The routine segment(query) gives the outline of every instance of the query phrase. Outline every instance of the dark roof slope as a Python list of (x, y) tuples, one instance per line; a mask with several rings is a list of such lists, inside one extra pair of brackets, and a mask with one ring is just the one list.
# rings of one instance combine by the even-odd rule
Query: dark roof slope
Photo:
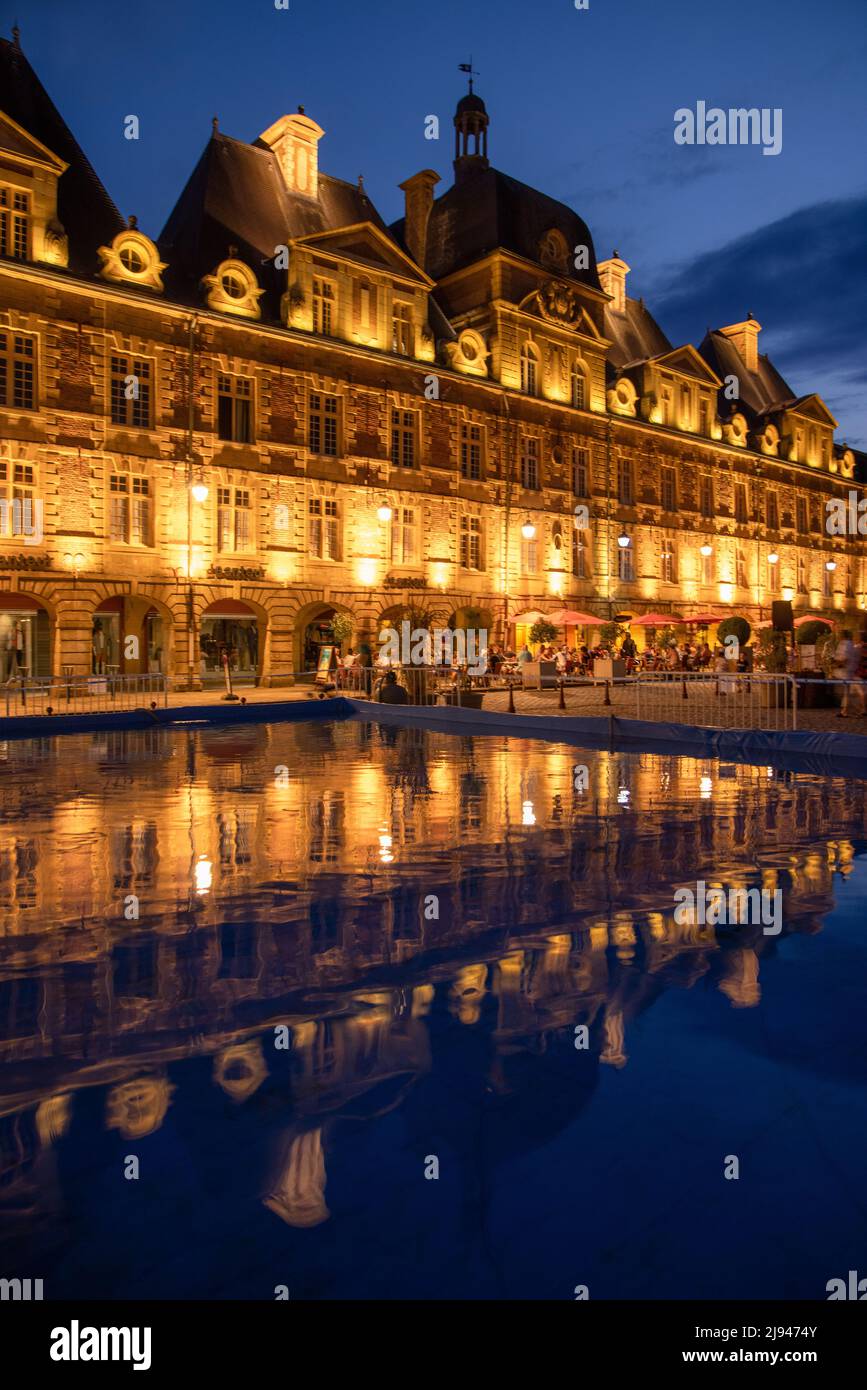
[(317, 198), (295, 194), (286, 188), (275, 154), (264, 145), (246, 143), (217, 132), (209, 141), (157, 240), (168, 266), (167, 281), (186, 298), (195, 293), (202, 276), (211, 273), (233, 244), (260, 277), (262, 263), (274, 257), (277, 247), (291, 239), (370, 221), (385, 231), (385, 224), (363, 189), (319, 172)]
[[(576, 271), (570, 258), (569, 277), (600, 289), (592, 239), (586, 223), (568, 206), (493, 168), (479, 166), (464, 173), (448, 191), (434, 202), (429, 219), (424, 270), (434, 279), (439, 279), (501, 248), (538, 263), (539, 243), (548, 230), (556, 228), (563, 234), (571, 253), (574, 246), (587, 245), (590, 265), (587, 270)], [(404, 245), (404, 218), (392, 224), (392, 234)]]
[(626, 297), (626, 312), (615, 312), (610, 305), (606, 305), (604, 331), (612, 345), (608, 355), (608, 363), (615, 373), (621, 371), (625, 366), (649, 359), (672, 350), (672, 345), (642, 301)]
[(124, 224), (118, 211), (68, 127), (49, 97), (17, 43), (0, 38), (0, 107), (19, 125), (70, 165), (58, 181), (58, 216), (67, 233), (71, 268), (91, 272), (97, 268), (97, 247), (111, 241)]
[(764, 415), (793, 403), (797, 397), (766, 355), (759, 354), (757, 372), (750, 372), (732, 340), (718, 331), (711, 331), (705, 337), (699, 349), (700, 353), (724, 383), (726, 376), (737, 375), (739, 388), (739, 401), (726, 400), (721, 389), (720, 394), (720, 410), (731, 414), (745, 406), (755, 416)]

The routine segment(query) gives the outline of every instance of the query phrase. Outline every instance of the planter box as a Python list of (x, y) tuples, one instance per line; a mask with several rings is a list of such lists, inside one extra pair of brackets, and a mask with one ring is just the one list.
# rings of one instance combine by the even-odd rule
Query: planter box
[(531, 689), (554, 688), (557, 682), (557, 666), (555, 661), (536, 661), (522, 663), (522, 685), (524, 689)]
[(485, 692), (481, 691), (461, 690), (459, 702), (454, 692), (449, 692), (442, 696), (442, 703), (451, 706), (459, 706), (463, 708), (478, 710), (482, 708), (482, 703)]
[(615, 679), (626, 677), (626, 662), (621, 659), (598, 659), (594, 660), (593, 673), (594, 680)]

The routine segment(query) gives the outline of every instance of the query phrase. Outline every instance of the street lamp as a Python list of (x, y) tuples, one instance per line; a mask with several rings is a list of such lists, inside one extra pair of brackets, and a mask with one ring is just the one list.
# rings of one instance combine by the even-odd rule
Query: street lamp
[(209, 490), (206, 484), (202, 482), (197, 482), (192, 485), (191, 491), (193, 499), (200, 504), (204, 503), (207, 499), (209, 495)]
[(767, 561), (769, 565), (776, 565), (779, 561), (779, 556), (776, 552), (772, 552), (767, 556)]
[(832, 572), (836, 570), (836, 562), (833, 560), (828, 560), (825, 566), (826, 570)]
[(532, 540), (536, 534), (536, 527), (528, 517), (522, 525), (521, 530), (522, 537), (526, 540)]
[(621, 549), (625, 549), (629, 547), (631, 543), (630, 538), (624, 529), (617, 537), (617, 544)]
[(712, 555), (713, 551), (713, 547), (709, 543), (705, 543), (700, 548), (701, 555), (706, 558)]
[(378, 508), (376, 514), (379, 521), (384, 524), (388, 523), (392, 518), (393, 512), (391, 507), (387, 502), (383, 502)]

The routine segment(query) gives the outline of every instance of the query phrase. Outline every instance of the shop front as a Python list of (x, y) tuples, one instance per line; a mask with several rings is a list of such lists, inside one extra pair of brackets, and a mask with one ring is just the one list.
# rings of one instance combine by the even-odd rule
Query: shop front
[(15, 593), (0, 594), (0, 680), (6, 681), (20, 677), (41, 677), (50, 675), (50, 622), (48, 614), (37, 601), (26, 595)]
[(216, 686), (225, 683), (223, 654), (227, 654), (233, 683), (240, 685), (253, 685), (258, 682), (259, 668), (260, 635), (258, 619), (249, 606), (238, 600), (227, 599), (218, 601), (208, 607), (201, 616), (199, 630), (200, 675), (204, 686)]

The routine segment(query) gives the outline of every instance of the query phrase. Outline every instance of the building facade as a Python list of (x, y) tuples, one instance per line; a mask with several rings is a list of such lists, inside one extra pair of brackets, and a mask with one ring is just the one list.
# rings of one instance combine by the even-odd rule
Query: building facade
[(523, 640), (522, 613), (567, 608), (599, 615), (741, 613), (754, 623), (768, 619), (773, 598), (791, 598), (796, 610), (858, 620), (867, 599), (867, 575), (858, 528), (831, 534), (827, 503), (863, 497), (855, 453), (834, 442), (836, 422), (818, 395), (796, 396), (758, 347), (759, 324), (751, 317), (709, 333), (699, 347), (671, 345), (643, 303), (627, 293), (628, 265), (618, 254), (597, 262), (589, 228), (570, 208), (492, 168), (487, 158), (488, 112), (472, 91), (456, 107), (454, 184), (437, 198), (438, 173), (425, 169), (404, 181), (405, 218), (386, 227), (364, 190), (321, 172), (322, 129), (302, 109), (280, 118), (252, 144), (214, 130), (160, 237), (122, 219), (23, 54), (17, 35), (0, 47), (0, 678), (159, 670), (194, 688), (219, 679), (219, 650), (232, 647), (237, 679), (279, 685), (312, 668), (338, 614), (352, 621), (351, 645), (375, 654), (380, 626), (398, 621), (484, 628), (499, 639)]

